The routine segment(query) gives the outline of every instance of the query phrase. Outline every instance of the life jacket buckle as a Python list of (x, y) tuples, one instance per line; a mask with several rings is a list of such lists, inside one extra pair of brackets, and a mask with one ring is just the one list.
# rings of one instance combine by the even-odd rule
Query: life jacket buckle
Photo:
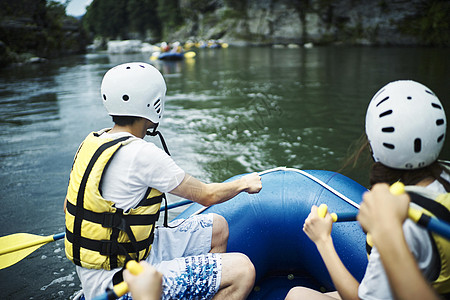
[(119, 250), (118, 243), (115, 241), (103, 240), (102, 239), (101, 244), (100, 254), (108, 256), (115, 255), (119, 254)]
[(126, 231), (126, 223), (124, 219), (122, 214), (114, 213), (104, 213), (103, 216), (102, 226), (106, 228), (117, 228), (123, 231)]

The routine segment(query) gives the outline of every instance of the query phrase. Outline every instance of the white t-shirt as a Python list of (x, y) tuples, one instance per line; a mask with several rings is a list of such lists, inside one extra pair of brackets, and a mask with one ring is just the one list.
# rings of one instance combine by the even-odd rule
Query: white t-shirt
[[(412, 220), (408, 219), (403, 223), (403, 230), (407, 244), (413, 255), (422, 273), (427, 280), (431, 281), (436, 274), (436, 270), (440, 267), (439, 262), (439, 257), (438, 253), (434, 251), (433, 245), (428, 231), (424, 228), (416, 224)], [(365, 275), (358, 289), (358, 295), (360, 299), (369, 300), (381, 300), (394, 299), (390, 287), (379, 253), (375, 247), (373, 247), (370, 255), (370, 259), (367, 267)], [(436, 180), (426, 187), (427, 190), (438, 193), (446, 193), (445, 188)], [(449, 176), (443, 173), (442, 175), (446, 180), (450, 180)]]
[[(103, 197), (116, 203), (116, 207), (126, 210), (134, 207), (141, 201), (149, 187), (155, 188), (161, 192), (170, 192), (180, 184), (184, 178), (185, 173), (173, 160), (169, 155), (152, 143), (142, 139), (138, 139), (120, 148), (115, 154), (103, 176), (101, 188)], [(104, 292), (107, 287), (111, 287), (112, 276), (118, 271), (116, 270), (107, 271), (105, 270), (89, 269), (76, 266), (76, 270), (81, 281), (84, 294), (88, 300)], [(125, 136), (129, 136), (129, 133), (104, 133), (99, 137), (115, 139)]]

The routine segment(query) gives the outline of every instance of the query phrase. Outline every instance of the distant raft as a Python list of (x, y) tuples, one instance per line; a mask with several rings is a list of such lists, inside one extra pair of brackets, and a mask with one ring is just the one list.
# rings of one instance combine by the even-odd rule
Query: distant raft
[(185, 59), (183, 58), (189, 59), (193, 59), (196, 55), (197, 54), (193, 51), (187, 51), (185, 52), (155, 52), (150, 56), (150, 60), (158, 60), (156, 59), (167, 61), (177, 61)]
[(173, 52), (162, 52), (164, 53), (160, 53), (158, 57), (159, 60), (172, 60), (170, 61), (176, 60), (180, 60), (184, 59), (184, 53), (180, 53), (176, 52), (172, 53)]
[[(227, 252), (240, 252), (246, 254), (254, 264), (256, 271), (256, 281), (254, 289), (247, 299), (284, 299), (291, 287), (298, 286), (309, 287), (323, 292), (335, 290), (326, 268), (314, 244), (302, 230), (303, 224), (313, 205), (327, 204), (329, 212), (353, 213), (357, 212), (362, 196), (366, 189), (354, 181), (338, 173), (320, 170), (302, 170), (287, 168), (275, 168), (261, 173), (263, 189), (257, 194), (241, 193), (229, 201), (206, 208), (198, 204), (193, 204), (176, 218), (185, 218), (191, 215), (201, 213), (216, 213), (225, 217), (229, 225), (229, 239)], [(365, 247), (365, 235), (357, 222), (342, 222), (333, 224), (332, 235), (335, 247), (344, 264), (357, 280), (362, 280), (367, 264), (367, 257)], [(236, 179), (244, 175), (238, 175), (228, 180)]]

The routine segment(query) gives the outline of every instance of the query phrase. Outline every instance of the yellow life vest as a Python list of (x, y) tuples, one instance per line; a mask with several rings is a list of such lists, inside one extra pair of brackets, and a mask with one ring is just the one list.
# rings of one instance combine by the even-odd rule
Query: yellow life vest
[(114, 202), (104, 199), (99, 188), (103, 173), (116, 152), (120, 147), (134, 140), (131, 136), (124, 137), (113, 140), (99, 137), (100, 133), (92, 132), (84, 141), (79, 148), (71, 171), (67, 195), (67, 204), (65, 216), (66, 229), (65, 242), (65, 248), (66, 256), (77, 265), (87, 268), (109, 270), (124, 266), (126, 260), (131, 259), (140, 260), (146, 258), (150, 251), (154, 235), (154, 226), (159, 216), (160, 207), (164, 194), (155, 189), (149, 188), (137, 207), (126, 211), (115, 207)]
[[(411, 202), (415, 203), (422, 208), (419, 208), (423, 215), (431, 216), (435, 216), (448, 222), (449, 222), (448, 217), (450, 214), (450, 193), (440, 194), (435, 197), (432, 192), (427, 191), (426, 188), (414, 186), (407, 186), (404, 188), (408, 191), (411, 198)], [(446, 294), (450, 293), (450, 241), (439, 235), (434, 233), (430, 233), (435, 246), (439, 254), (440, 262), (440, 267), (439, 274), (435, 280), (431, 284), (438, 294)], [(366, 249), (369, 257), (373, 243), (370, 234), (367, 234), (366, 241)], [(425, 217), (420, 218), (426, 222)], [(417, 222), (421, 225), (421, 219)]]
[[(440, 294), (446, 294), (450, 293), (450, 241), (439, 235), (434, 233), (431, 234), (431, 235), (438, 251), (440, 258), (440, 265), (441, 267), (438, 278), (432, 282), (433, 288)], [(449, 210), (450, 208), (450, 193), (446, 193), (438, 196), (435, 201), (443, 205)], [(430, 211), (423, 209), (424, 214), (432, 216), (434, 215)]]

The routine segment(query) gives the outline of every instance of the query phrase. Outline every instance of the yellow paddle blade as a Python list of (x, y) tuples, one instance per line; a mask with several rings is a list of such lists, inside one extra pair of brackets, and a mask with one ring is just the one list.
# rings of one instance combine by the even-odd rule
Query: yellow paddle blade
[(187, 51), (189, 52), (185, 52), (184, 55), (185, 58), (192, 58), (196, 56), (196, 53), (193, 51)]
[(31, 234), (23, 233), (18, 233), (16, 234), (9, 235), (0, 238), (0, 269), (3, 269), (12, 265), (18, 262), (39, 248), (43, 245), (49, 242), (54, 241), (53, 236), (40, 236)]

